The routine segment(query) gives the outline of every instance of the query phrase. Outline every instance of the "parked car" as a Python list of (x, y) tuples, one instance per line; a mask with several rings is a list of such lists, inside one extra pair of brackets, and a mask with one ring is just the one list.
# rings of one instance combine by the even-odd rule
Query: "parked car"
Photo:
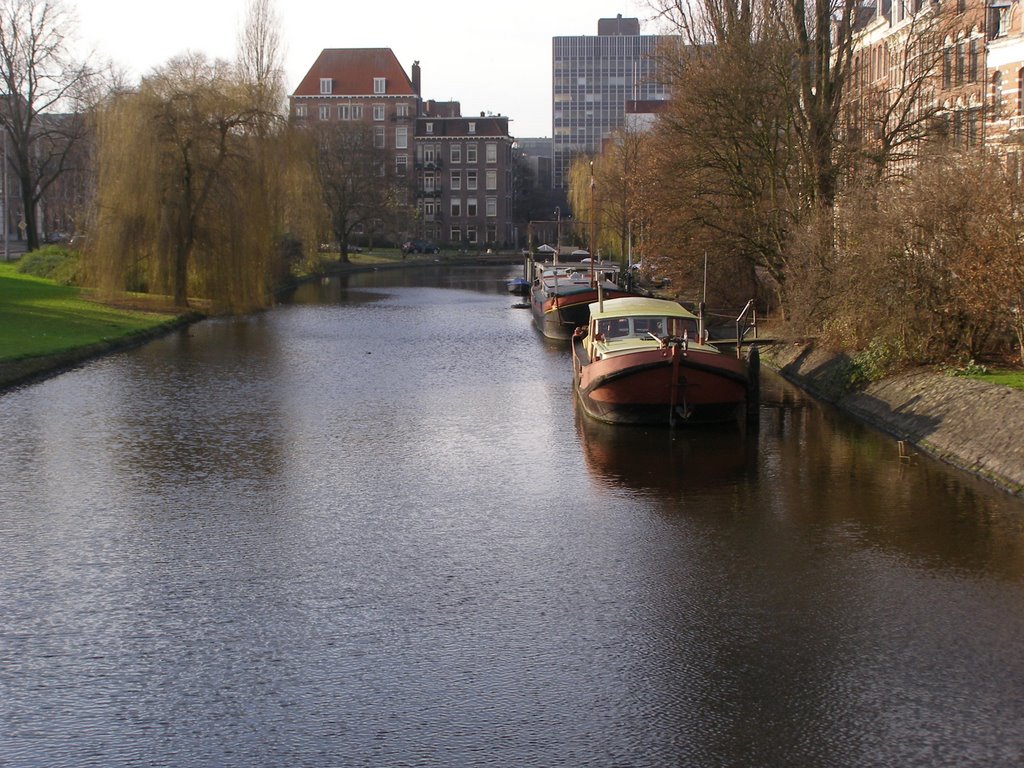
[(418, 239), (414, 239), (406, 242), (400, 247), (403, 254), (416, 253), (431, 254), (435, 254), (439, 253), (439, 247), (435, 244), (429, 241)]

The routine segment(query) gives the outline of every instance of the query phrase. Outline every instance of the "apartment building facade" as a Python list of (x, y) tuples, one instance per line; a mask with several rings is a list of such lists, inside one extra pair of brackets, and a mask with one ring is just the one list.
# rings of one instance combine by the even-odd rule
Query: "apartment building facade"
[(677, 37), (656, 35), (641, 35), (639, 19), (624, 18), (620, 15), (615, 18), (599, 19), (597, 36), (554, 36), (552, 46), (552, 184), (555, 189), (564, 189), (570, 164), (577, 155), (598, 153), (603, 141), (626, 124), (627, 102), (661, 101), (668, 98), (668, 87), (659, 80), (657, 51), (660, 45), (677, 42)]
[(420, 68), (418, 62), (414, 62), (410, 79), (390, 48), (368, 49), (324, 49), (290, 98), (290, 115), (298, 124), (310, 126), (333, 122), (363, 123), (373, 129), (375, 146), (386, 149), (389, 160), (399, 178), (410, 178), (412, 139), (421, 101), (419, 91)]
[(508, 116), (462, 117), (459, 103), (424, 100), (420, 93), (421, 73), (419, 62), (414, 62), (408, 77), (391, 49), (324, 49), (290, 98), (291, 117), (298, 125), (315, 126), (341, 121), (362, 123), (374, 131), (374, 145), (383, 149), (404, 197), (400, 202), (412, 213), (401, 236), (429, 239), (440, 245), (456, 248), (501, 245), (512, 241), (511, 144)]
[(512, 198), (512, 138), (509, 134), (509, 117), (481, 114), (475, 117), (464, 117), (457, 102), (425, 102), (423, 115), (417, 120), (415, 139), (416, 188), (419, 236), (454, 248), (503, 246), (514, 242)]
[[(945, 136), (953, 146), (964, 149), (988, 147), (1014, 153), (1024, 130), (1024, 20), (1017, 1), (1001, 0), (877, 0), (865, 4), (855, 48), (847, 122), (848, 133), (857, 141), (876, 142), (884, 133), (904, 130)], [(912, 125), (916, 115), (927, 117), (927, 124)], [(890, 108), (901, 98), (905, 104), (899, 109)]]

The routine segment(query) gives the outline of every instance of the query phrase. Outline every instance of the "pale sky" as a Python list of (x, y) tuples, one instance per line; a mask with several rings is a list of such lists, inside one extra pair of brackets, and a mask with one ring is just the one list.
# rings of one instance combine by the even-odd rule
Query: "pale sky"
[[(415, 59), (421, 63), (423, 98), (460, 101), (464, 116), (486, 111), (511, 117), (510, 132), (517, 137), (551, 136), (551, 37), (565, 35), (596, 35), (598, 19), (621, 15), (640, 18), (642, 34), (658, 34), (647, 0), (520, 0), (514, 3), (493, 3), (482, 0), (376, 0), (275, 0), (275, 9), (282, 22), (287, 88), (292, 93), (323, 48), (391, 48), (408, 75)], [(79, 46), (121, 66), (134, 80), (184, 51), (200, 51), (212, 57), (234, 59), (237, 35), (249, 0), (176, 0), (172, 2), (141, 3), (136, 0), (64, 0), (77, 13)]]

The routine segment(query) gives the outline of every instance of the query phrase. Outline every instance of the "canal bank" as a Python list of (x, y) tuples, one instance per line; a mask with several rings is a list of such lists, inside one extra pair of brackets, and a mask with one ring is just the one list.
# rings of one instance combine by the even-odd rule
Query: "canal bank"
[(54, 376), (90, 360), (112, 353), (138, 347), (178, 329), (202, 319), (205, 315), (197, 313), (188, 313), (173, 317), (166, 322), (148, 329), (115, 338), (60, 351), (55, 353), (0, 361), (0, 394), (13, 387)]
[(818, 397), (890, 434), (898, 441), (906, 441), (929, 455), (990, 481), (1016, 495), (1024, 494), (1024, 391), (948, 375), (926, 368), (903, 373), (870, 384), (861, 390), (845, 393), (842, 386), (842, 374), (848, 362), (841, 354), (817, 348), (810, 342), (783, 342), (762, 348), (761, 360), (784, 377)]

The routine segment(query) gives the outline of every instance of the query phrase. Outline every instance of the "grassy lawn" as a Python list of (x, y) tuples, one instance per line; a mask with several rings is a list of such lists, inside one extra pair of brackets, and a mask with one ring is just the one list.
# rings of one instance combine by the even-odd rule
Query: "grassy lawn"
[(120, 310), (84, 299), (79, 288), (61, 285), (52, 281), (17, 273), (15, 264), (0, 264), (0, 361), (50, 354), (119, 338), (162, 325), (171, 319), (172, 315), (149, 312)]
[(973, 374), (968, 377), (970, 378), (994, 384), (998, 384), (1024, 390), (1024, 371), (1018, 370), (1014, 371), (1010, 370), (991, 370), (983, 374)]

